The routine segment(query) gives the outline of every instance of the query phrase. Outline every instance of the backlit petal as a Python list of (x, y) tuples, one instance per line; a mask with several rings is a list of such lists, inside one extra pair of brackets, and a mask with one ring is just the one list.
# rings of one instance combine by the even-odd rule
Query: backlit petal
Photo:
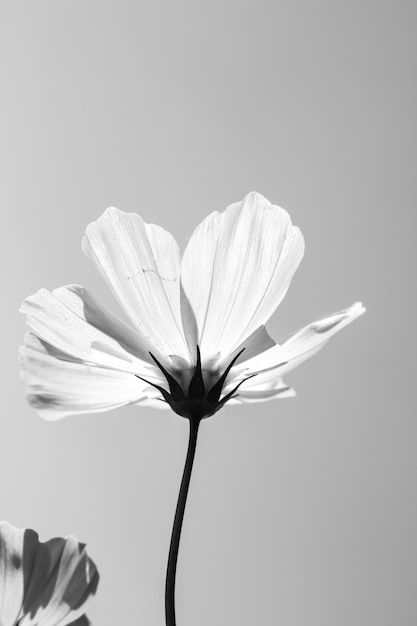
[(238, 389), (236, 397), (231, 399), (228, 403), (245, 403), (262, 402), (274, 399), (280, 399), (294, 397), (295, 393), (294, 389), (285, 384), (283, 380), (275, 376), (274, 381), (266, 381), (259, 377), (252, 378), (244, 382)]
[(178, 247), (173, 237), (163, 229), (152, 224), (147, 224), (136, 214), (123, 212), (111, 207), (97, 221), (88, 225), (83, 242), (83, 250), (96, 264), (114, 292), (121, 305), (133, 323), (158, 349), (163, 355), (177, 354), (189, 359), (189, 353), (182, 327), (180, 297), (180, 261)]
[(132, 371), (138, 374), (146, 363), (154, 364), (148, 352), (159, 353), (143, 334), (132, 329), (102, 307), (86, 289), (76, 285), (70, 285), (51, 291), (42, 289), (25, 300), (21, 306), (21, 311), (27, 315), (27, 324), (39, 338), (75, 359), (123, 371)]
[(19, 626), (63, 626), (76, 620), (84, 615), (87, 601), (96, 591), (99, 577), (96, 567), (87, 554), (84, 545), (79, 543), (75, 537), (55, 538), (44, 543), (39, 541), (37, 533), (32, 530), (25, 530), (23, 562), (25, 584), (24, 599)]
[[(169, 404), (165, 402), (162, 398), (161, 394), (155, 393), (155, 398), (150, 398), (146, 397), (138, 401), (136, 404), (141, 407), (148, 407), (165, 410), (170, 408)], [(165, 387), (167, 386), (165, 383)]]
[(264, 326), (260, 326), (248, 337), (240, 344), (235, 349), (227, 358), (227, 362), (230, 362), (234, 357), (239, 352), (244, 348), (244, 350), (236, 362), (236, 363), (240, 364), (262, 353), (276, 345), (276, 343), (269, 335)]
[(84, 546), (78, 542), (75, 537), (70, 536), (65, 539), (58, 538), (31, 547), (36, 549), (36, 559), (34, 563), (34, 574), (32, 574), (28, 590), (25, 594), (24, 615), (21, 625), (26, 626), (38, 624), (42, 626), (64, 626), (83, 616), (87, 600), (96, 592), (98, 581), (98, 575), (95, 565), (88, 557)]
[(91, 622), (90, 621), (86, 616), (87, 615), (84, 615), (74, 621), (72, 621), (67, 625), (70, 626), (90, 626)]
[[(357, 302), (350, 307), (325, 318), (319, 320), (305, 327), (282, 344), (274, 346), (262, 354), (246, 362), (240, 367), (245, 368), (245, 375), (256, 374), (258, 379), (261, 375), (264, 381), (273, 381), (276, 377), (280, 377), (300, 364), (318, 352), (327, 342), (331, 337), (364, 313), (365, 309), (361, 303)], [(235, 373), (239, 372), (237, 367)]]
[[(132, 373), (95, 365), (85, 362), (67, 360), (68, 356), (47, 343), (42, 341), (30, 332), (25, 339), (25, 345), (20, 349), (21, 377), (26, 386), (28, 401), (45, 419), (58, 419), (70, 414), (100, 412), (137, 402), (145, 398), (159, 396), (156, 390), (139, 379)], [(149, 366), (149, 372), (146, 376), (148, 380), (162, 380), (155, 367)]]
[(181, 268), (181, 276), (184, 289), (196, 315), (201, 352), (208, 357), (220, 349), (223, 358), (232, 353), (237, 346), (268, 320), (285, 295), (293, 275), (302, 257), (304, 248), (303, 238), (299, 229), (293, 226), (287, 212), (283, 209), (273, 205), (260, 194), (253, 192), (246, 196), (242, 202), (229, 206), (223, 214), (212, 213), (195, 230), (185, 250)]
[(88, 626), (89, 622), (85, 615), (86, 603), (96, 592), (99, 576), (93, 561), (88, 557), (84, 544), (80, 544), (75, 537), (55, 538), (44, 543), (39, 541), (37, 533), (30, 529), (19, 529), (6, 522), (0, 522), (0, 625), (5, 626), (64, 626), (74, 623), (80, 626)]

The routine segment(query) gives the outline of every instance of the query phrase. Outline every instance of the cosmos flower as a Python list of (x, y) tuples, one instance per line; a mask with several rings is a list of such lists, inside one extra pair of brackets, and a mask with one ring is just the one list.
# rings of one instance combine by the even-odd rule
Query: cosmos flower
[(360, 303), (311, 324), (280, 345), (268, 335), (265, 324), (284, 297), (304, 253), (304, 242), (300, 230), (293, 226), (286, 211), (254, 192), (221, 213), (213, 212), (197, 227), (187, 245), (181, 260), (178, 246), (173, 237), (160, 227), (146, 223), (138, 216), (111, 208), (87, 227), (82, 246), (107, 281), (128, 319), (124, 321), (104, 309), (87, 289), (73, 284), (50, 291), (42, 289), (21, 304), (30, 329), (21, 352), (21, 373), (30, 403), (46, 419), (58, 419), (69, 414), (104, 411), (129, 404), (171, 409), (189, 421), (189, 443), (175, 514), (168, 558), (165, 593), (166, 626), (176, 626), (175, 607), (176, 567), (182, 524), (201, 420), (214, 414), (227, 403), (256, 402), (292, 396), (295, 392), (282, 381), (284, 375), (320, 350), (329, 338), (366, 311)]
[(30, 404), (46, 419), (57, 419), (70, 414), (104, 411), (129, 404), (162, 408), (170, 407), (181, 416), (209, 417), (227, 403), (256, 402), (292, 396), (294, 392), (283, 380), (283, 376), (320, 350), (330, 338), (365, 311), (360, 302), (311, 324), (280, 345), (267, 334), (265, 324), (283, 299), (303, 255), (304, 243), (300, 230), (293, 226), (287, 212), (253, 191), (240, 202), (229, 206), (223, 213), (213, 212), (193, 232), (181, 260), (178, 245), (170, 234), (158, 226), (145, 223), (138, 215), (111, 208), (87, 227), (82, 247), (107, 281), (128, 319), (124, 321), (104, 309), (89, 291), (80, 286), (70, 285), (50, 291), (42, 289), (24, 301), (21, 308), (31, 329), (21, 350), (21, 371)]
[(55, 538), (45, 542), (40, 542), (35, 531), (28, 529), (19, 529), (6, 522), (0, 522), (0, 626), (87, 626), (91, 624), (85, 614), (86, 602), (96, 592), (99, 576), (93, 561), (88, 557), (84, 545), (79, 543), (75, 537)]

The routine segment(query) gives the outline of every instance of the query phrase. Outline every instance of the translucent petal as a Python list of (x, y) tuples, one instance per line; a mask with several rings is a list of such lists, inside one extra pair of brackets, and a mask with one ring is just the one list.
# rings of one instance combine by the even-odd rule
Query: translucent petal
[(181, 269), (181, 275), (183, 286), (196, 316), (201, 352), (208, 357), (220, 349), (223, 358), (232, 353), (243, 341), (268, 320), (285, 295), (293, 275), (302, 257), (304, 248), (303, 238), (299, 229), (292, 225), (289, 215), (284, 209), (273, 205), (261, 195), (253, 192), (246, 196), (242, 202), (229, 206), (223, 214), (212, 213), (195, 230), (184, 253)]
[[(19, 626), (64, 626), (84, 616), (87, 600), (96, 592), (99, 577), (96, 567), (87, 554), (84, 545), (79, 543), (75, 537), (59, 538), (52, 539), (44, 543), (38, 541), (37, 533), (28, 529), (25, 533), (24, 555), (23, 555), (25, 575), (25, 595)], [(84, 617), (84, 623), (88, 623)]]
[(86, 615), (83, 615), (76, 620), (69, 623), (68, 622), (68, 626), (90, 626), (91, 624), (90, 620), (88, 619)]
[(260, 382), (249, 384), (256, 379), (251, 379), (240, 386), (236, 396), (229, 401), (229, 403), (238, 403), (240, 404), (258, 402), (262, 402), (274, 399), (280, 399), (293, 397), (296, 395), (294, 390), (284, 383), (281, 378), (276, 378), (273, 382), (268, 383)]
[(226, 362), (230, 362), (234, 357), (238, 353), (244, 348), (244, 350), (236, 362), (240, 364), (262, 353), (276, 345), (276, 343), (269, 335), (264, 326), (260, 326), (248, 337), (240, 344), (235, 349), (232, 354), (227, 357)]
[(134, 324), (158, 349), (164, 355), (176, 354), (188, 359), (189, 353), (182, 326), (180, 295), (180, 261), (178, 247), (173, 237), (163, 229), (152, 224), (147, 224), (136, 214), (123, 212), (111, 207), (95, 222), (91, 223), (87, 228), (83, 243), (83, 250), (95, 263), (109, 284), (126, 313)]
[[(277, 345), (269, 349), (262, 354), (248, 361), (241, 367), (241, 371), (245, 368), (245, 375), (256, 374), (258, 379), (261, 375), (263, 381), (272, 381), (288, 372), (318, 352), (327, 342), (331, 337), (364, 313), (366, 309), (358, 302), (346, 309), (312, 323), (302, 329), (281, 345)], [(235, 376), (239, 370), (235, 369)]]
[(93, 561), (87, 555), (84, 544), (80, 544), (75, 537), (59, 538), (52, 539), (44, 543), (39, 541), (37, 533), (30, 529), (18, 529), (6, 522), (0, 522), (0, 625), (8, 626), (64, 626), (79, 619), (78, 624), (88, 626), (89, 622), (85, 615), (86, 602), (96, 592), (99, 576)]
[(148, 352), (158, 353), (154, 345), (139, 331), (134, 330), (106, 311), (86, 289), (76, 285), (70, 285), (51, 291), (42, 289), (25, 300), (21, 306), (21, 311), (27, 315), (27, 324), (38, 337), (60, 351), (65, 353), (75, 359), (114, 369), (139, 373), (147, 363), (154, 364)]
[(90, 621), (87, 617), (86, 615), (82, 615), (82, 616), (74, 621), (72, 621), (67, 625), (70, 626), (90, 626), (91, 622)]
[[(155, 397), (157, 391), (131, 373), (83, 362), (67, 360), (67, 356), (29, 332), (25, 344), (20, 350), (21, 376), (26, 386), (29, 403), (46, 419), (52, 420), (61, 418), (70, 414), (100, 412), (137, 402), (143, 399)], [(161, 378), (155, 367), (149, 366), (149, 372), (146, 372), (146, 379), (160, 382)]]

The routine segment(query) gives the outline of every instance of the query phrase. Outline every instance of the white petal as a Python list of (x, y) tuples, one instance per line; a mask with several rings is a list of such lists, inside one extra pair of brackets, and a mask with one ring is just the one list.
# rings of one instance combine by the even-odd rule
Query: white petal
[(182, 325), (184, 330), (184, 334), (187, 342), (189, 353), (191, 357), (191, 363), (196, 363), (197, 355), (196, 347), (198, 343), (198, 331), (197, 322), (194, 311), (181, 283), (180, 288), (180, 299), (181, 309)]
[(76, 285), (69, 285), (50, 292), (43, 288), (25, 300), (21, 306), (21, 311), (27, 315), (27, 323), (35, 335), (58, 350), (75, 359), (118, 370), (132, 372), (140, 374), (147, 363), (154, 364), (148, 352), (153, 351), (158, 358), (159, 353), (151, 343), (139, 332), (133, 330), (105, 310), (86, 289)]
[(258, 374), (257, 379), (260, 375), (264, 381), (272, 381), (278, 376), (280, 377), (300, 364), (318, 352), (327, 342), (331, 337), (364, 313), (366, 309), (358, 302), (350, 307), (326, 318), (321, 319), (305, 327), (281, 345), (276, 345), (262, 354), (246, 362), (242, 367), (246, 367), (245, 374)]
[[(161, 394), (155, 394), (155, 398), (150, 398), (146, 397), (140, 400), (136, 404), (142, 407), (149, 407), (157, 409), (168, 410), (166, 409), (172, 410), (168, 403), (164, 401)], [(165, 387), (166, 389), (166, 385), (160, 385)]]
[(295, 395), (295, 390), (286, 385), (282, 379), (275, 376), (274, 381), (263, 381), (261, 377), (254, 377), (244, 382), (239, 388), (236, 393), (236, 397), (234, 397), (227, 403), (238, 403), (240, 404), (258, 402), (262, 402), (274, 399), (280, 399), (294, 397)]
[(16, 622), (23, 603), (24, 582), (23, 573), (23, 550), (24, 530), (18, 529), (5, 522), (0, 522), (0, 624), (6, 626), (13, 626)]
[(220, 350), (223, 358), (232, 353), (240, 343), (268, 320), (286, 293), (293, 275), (302, 257), (304, 248), (303, 238), (298, 228), (292, 226), (288, 213), (283, 209), (273, 205), (260, 194), (253, 192), (246, 196), (242, 202), (229, 206), (223, 214), (213, 213), (206, 218), (194, 232), (185, 251), (181, 268), (181, 276), (184, 288), (196, 315), (202, 354), (208, 356)]
[(108, 282), (126, 313), (137, 328), (166, 356), (174, 353), (189, 359), (189, 353), (182, 327), (180, 297), (180, 264), (178, 247), (173, 237), (161, 228), (152, 224), (146, 224), (137, 214), (126, 213), (110, 207), (97, 221), (88, 225), (83, 242), (83, 250), (93, 260)]
[[(25, 339), (25, 345), (20, 349), (21, 377), (26, 386), (29, 403), (46, 419), (52, 420), (61, 418), (70, 414), (100, 412), (137, 402), (145, 398), (159, 396), (157, 391), (136, 377), (133, 373), (120, 371), (86, 363), (66, 360), (67, 356), (29, 332)], [(159, 380), (157, 370), (153, 367), (154, 376), (149, 365), (148, 380)]]
[(276, 345), (276, 343), (269, 335), (264, 326), (260, 326), (248, 337), (239, 345), (235, 349), (225, 360), (220, 369), (227, 366), (237, 353), (244, 349), (236, 362), (236, 363), (240, 364), (262, 353)]

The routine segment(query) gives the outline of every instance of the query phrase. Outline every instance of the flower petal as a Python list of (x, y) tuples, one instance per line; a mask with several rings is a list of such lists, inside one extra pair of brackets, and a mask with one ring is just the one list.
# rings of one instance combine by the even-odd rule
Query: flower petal
[(85, 615), (86, 602), (96, 592), (99, 576), (93, 561), (87, 555), (84, 544), (80, 544), (75, 537), (57, 538), (41, 543), (36, 532), (29, 529), (19, 529), (6, 522), (0, 522), (0, 623), (4, 626), (64, 626), (71, 623), (87, 626), (89, 622)]
[(223, 214), (212, 213), (195, 230), (184, 253), (181, 269), (182, 284), (196, 315), (201, 352), (208, 357), (220, 349), (223, 357), (228, 355), (260, 326), (266, 322), (284, 297), (294, 273), (302, 257), (304, 248), (303, 238), (299, 229), (293, 226), (287, 211), (272, 204), (260, 194), (253, 192), (246, 196), (242, 202), (230, 205)]
[(79, 618), (69, 623), (68, 626), (90, 626), (91, 622), (90, 621), (85, 614)]
[(68, 626), (90, 626), (91, 622), (90, 621), (85, 614), (79, 618), (69, 623)]
[(243, 348), (244, 350), (236, 362), (236, 364), (240, 364), (262, 353), (276, 345), (276, 343), (269, 335), (264, 326), (260, 326), (248, 337), (240, 344), (235, 349), (227, 358), (226, 363), (231, 361)]
[[(54, 420), (73, 414), (105, 411), (159, 395), (154, 388), (146, 384), (132, 373), (108, 368), (86, 362), (68, 360), (68, 356), (29, 332), (25, 339), (25, 345), (20, 349), (21, 377), (27, 387), (28, 401), (44, 419)], [(148, 380), (159, 379), (155, 369), (149, 366)]]
[(279, 399), (293, 397), (296, 395), (294, 390), (284, 383), (283, 379), (275, 377), (274, 381), (263, 381), (262, 379), (252, 378), (242, 384), (237, 392), (236, 396), (231, 399), (228, 403), (250, 403), (267, 401), (273, 399)]
[(97, 221), (88, 225), (83, 242), (83, 250), (95, 263), (106, 279), (126, 313), (134, 324), (165, 356), (176, 354), (188, 359), (189, 353), (182, 327), (180, 297), (180, 261), (178, 247), (172, 235), (156, 225), (146, 223), (136, 214), (123, 212), (111, 207)]
[(140, 406), (149, 407), (157, 409), (167, 410), (171, 408), (167, 402), (163, 399), (161, 394), (155, 394), (155, 398), (150, 398), (146, 397), (142, 399), (135, 403), (136, 405)]
[[(280, 377), (300, 364), (318, 352), (327, 342), (331, 337), (364, 313), (366, 309), (360, 302), (356, 302), (350, 307), (346, 309), (308, 325), (282, 344), (274, 346), (262, 354), (246, 362), (241, 368), (245, 367), (245, 375), (256, 374), (258, 379), (261, 375), (263, 382), (272, 381), (278, 376)], [(239, 371), (235, 368), (235, 375)]]
[(79, 543), (75, 537), (55, 538), (44, 543), (39, 542), (37, 533), (31, 530), (26, 530), (25, 535), (23, 561), (25, 576), (25, 586), (24, 601), (21, 613), (20, 626), (63, 626), (77, 620), (84, 615), (87, 601), (96, 591), (99, 578), (97, 570), (92, 560), (88, 557), (84, 545)]
[(31, 329), (40, 339), (75, 359), (118, 370), (134, 372), (140, 374), (147, 363), (154, 364), (148, 352), (158, 352), (144, 335), (132, 329), (105, 310), (87, 290), (77, 285), (70, 285), (51, 291), (42, 289), (22, 302), (20, 311), (27, 315), (27, 323)]
[[(86, 603), (90, 596), (95, 594), (98, 583), (98, 573), (94, 564), (88, 557), (83, 545), (79, 543), (75, 537), (70, 536), (65, 539), (53, 539), (43, 544), (39, 544), (37, 551), (37, 562), (42, 557), (42, 575), (38, 576), (27, 603), (25, 598), (24, 613), (32, 619), (27, 624), (39, 624), (43, 626), (64, 626), (84, 615)], [(26, 626), (25, 617), (21, 623)]]
[(23, 553), (24, 530), (17, 529), (6, 522), (0, 522), (0, 624), (7, 626), (15, 624), (23, 603), (24, 582), (22, 565)]

